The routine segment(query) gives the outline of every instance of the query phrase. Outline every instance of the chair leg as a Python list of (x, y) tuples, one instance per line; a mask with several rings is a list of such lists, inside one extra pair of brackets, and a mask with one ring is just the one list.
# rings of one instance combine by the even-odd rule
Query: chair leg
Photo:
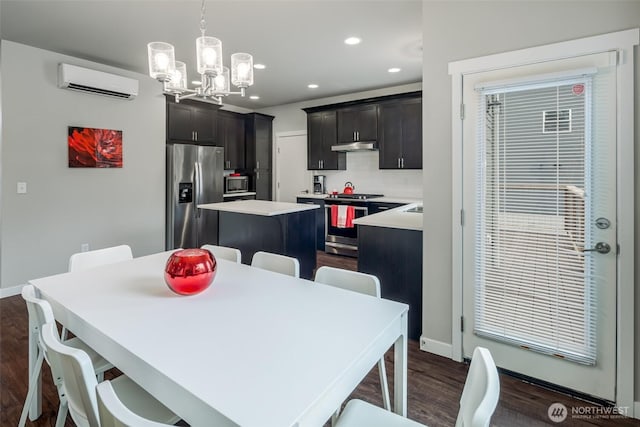
[(65, 401), (61, 401), (58, 410), (58, 412), (56, 420), (55, 427), (64, 427), (67, 416), (68, 410), (68, 404), (65, 399)]
[(33, 369), (31, 377), (29, 381), (28, 391), (18, 425), (18, 427), (25, 427), (27, 417), (36, 388), (36, 384), (39, 378), (43, 362), (44, 356), (42, 352), (40, 352), (37, 359)]
[(378, 364), (380, 380), (384, 408), (389, 411), (391, 411), (390, 397), (386, 372), (385, 362), (384, 357), (379, 360)]
[(333, 414), (331, 418), (331, 426), (334, 427), (336, 426), (339, 416), (340, 412), (340, 406)]

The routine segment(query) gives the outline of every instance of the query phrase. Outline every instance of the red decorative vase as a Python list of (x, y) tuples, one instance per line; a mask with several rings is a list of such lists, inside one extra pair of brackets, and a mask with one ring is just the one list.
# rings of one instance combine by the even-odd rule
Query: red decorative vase
[(181, 295), (193, 295), (203, 291), (211, 284), (216, 274), (217, 267), (217, 263), (215, 258), (211, 252), (205, 249), (183, 249), (175, 252), (170, 256), (166, 264), (164, 278), (169, 288), (174, 292)]

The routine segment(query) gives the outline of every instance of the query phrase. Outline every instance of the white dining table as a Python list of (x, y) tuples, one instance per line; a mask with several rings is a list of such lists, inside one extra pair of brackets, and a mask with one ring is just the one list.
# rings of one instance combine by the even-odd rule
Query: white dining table
[(407, 305), (364, 295), (220, 259), (215, 279), (209, 288), (197, 295), (181, 296), (172, 292), (163, 281), (164, 267), (170, 251), (87, 270), (57, 275), (29, 281), (51, 305), (57, 320), (192, 426), (242, 426), (251, 427), (322, 426), (376, 364), (390, 347), (394, 347), (394, 412), (407, 416)]

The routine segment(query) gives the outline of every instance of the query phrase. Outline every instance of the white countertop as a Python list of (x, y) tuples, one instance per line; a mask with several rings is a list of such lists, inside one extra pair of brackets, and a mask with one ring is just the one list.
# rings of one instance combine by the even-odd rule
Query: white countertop
[(354, 220), (353, 223), (360, 226), (372, 226), (401, 229), (421, 231), (423, 230), (423, 214), (415, 212), (407, 212), (407, 210), (418, 206), (422, 206), (422, 202), (418, 202), (405, 205), (375, 214), (365, 216)]
[(256, 195), (256, 192), (238, 192), (234, 193), (227, 193), (223, 195), (223, 199), (224, 198), (242, 197), (245, 196)]
[(198, 205), (198, 208), (238, 213), (266, 216), (273, 216), (292, 213), (319, 208), (319, 205), (269, 201), (259, 200), (241, 200), (230, 203), (224, 202)]
[[(421, 203), (423, 200), (418, 198), (389, 196), (385, 196), (383, 197), (374, 198), (367, 200), (371, 202), (394, 203), (410, 204), (413, 203)], [(299, 193), (297, 197), (303, 198), (324, 199), (328, 197), (328, 194)]]

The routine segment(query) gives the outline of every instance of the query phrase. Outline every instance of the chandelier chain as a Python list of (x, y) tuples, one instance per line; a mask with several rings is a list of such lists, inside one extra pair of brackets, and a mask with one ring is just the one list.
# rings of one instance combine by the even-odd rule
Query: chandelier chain
[(205, 14), (206, 9), (205, 8), (205, 0), (202, 0), (201, 9), (201, 14), (200, 27), (201, 35), (204, 37), (206, 29)]

